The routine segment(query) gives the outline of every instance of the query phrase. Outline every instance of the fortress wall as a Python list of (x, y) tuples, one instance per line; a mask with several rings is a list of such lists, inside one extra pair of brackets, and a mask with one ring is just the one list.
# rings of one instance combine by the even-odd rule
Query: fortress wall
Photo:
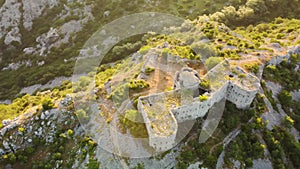
[(290, 56), (290, 54), (283, 56), (276, 56), (272, 57), (270, 61), (269, 62), (270, 65), (279, 65), (282, 61), (286, 59), (287, 60), (289, 60)]
[(242, 109), (249, 108), (257, 92), (257, 90), (246, 90), (237, 85), (230, 82), (228, 89), (227, 96), (227, 100), (235, 104), (236, 104), (237, 108)]
[(222, 99), (226, 97), (227, 92), (229, 84), (229, 82), (226, 82), (223, 86), (214, 93), (213, 93), (211, 97), (212, 103), (211, 107), (212, 105), (213, 107), (213, 103), (214, 104), (221, 101)]
[(147, 114), (144, 110), (145, 110), (141, 100), (139, 98), (138, 101), (137, 107), (139, 112), (141, 113), (146, 127), (149, 137), (150, 137), (153, 135), (150, 131), (149, 133), (150, 130), (151, 132), (150, 121)]
[[(137, 108), (138, 106), (138, 110), (142, 115), (147, 131), (147, 132), (149, 136), (149, 145), (158, 151), (165, 151), (171, 149), (174, 145), (177, 132), (177, 128), (178, 126), (176, 124), (176, 128), (173, 134), (165, 137), (166, 136), (160, 136), (155, 134), (152, 129), (151, 126), (151, 122), (147, 114), (144, 110), (145, 110), (141, 100), (139, 98)], [(176, 123), (178, 123), (177, 122), (173, 114), (170, 112)], [(163, 95), (154, 95), (157, 96), (165, 96)]]
[(207, 101), (201, 102), (201, 105), (200, 102), (195, 102), (191, 104), (182, 106), (174, 109), (170, 111), (174, 114), (174, 115), (178, 123), (179, 122), (184, 122), (184, 121), (196, 119), (198, 117), (202, 117), (207, 113), (204, 111), (200, 112), (200, 108), (207, 110), (209, 109), (209, 107), (208, 105), (210, 101), (209, 100)]
[[(170, 149), (174, 146), (177, 133), (178, 127), (178, 123), (173, 113), (169, 110), (169, 114), (170, 114), (173, 120), (173, 121), (176, 125), (174, 130), (172, 134), (170, 135), (165, 136), (161, 136), (154, 134), (152, 138), (151, 139), (150, 146), (154, 147), (156, 150), (161, 151), (166, 151)], [(151, 127), (150, 126), (152, 132), (153, 131)], [(175, 90), (174, 92), (176, 92)]]
[(183, 122), (187, 120), (193, 120), (197, 118), (205, 116), (208, 111), (213, 105), (221, 100), (226, 97), (227, 90), (228, 86), (228, 82), (227, 81), (217, 92), (213, 93), (213, 94), (208, 100), (200, 102), (200, 100), (192, 103), (192, 104), (182, 106), (172, 110), (172, 112), (178, 122)]
[(177, 130), (171, 135), (167, 136), (163, 136), (151, 135), (149, 138), (149, 145), (155, 149), (155, 150), (160, 151), (166, 151), (174, 147), (172, 146), (175, 146), (175, 140), (177, 132)]
[(272, 65), (279, 65), (282, 61), (286, 59), (287, 60), (289, 60), (292, 54), (300, 54), (300, 45), (298, 45), (289, 50), (287, 54), (283, 56), (275, 56), (270, 59), (269, 64)]

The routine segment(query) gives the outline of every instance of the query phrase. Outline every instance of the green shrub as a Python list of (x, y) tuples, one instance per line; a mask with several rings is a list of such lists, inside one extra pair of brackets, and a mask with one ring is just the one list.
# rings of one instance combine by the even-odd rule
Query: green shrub
[(125, 100), (129, 97), (129, 84), (127, 83), (123, 84), (122, 84), (118, 86), (117, 86), (114, 88), (109, 96), (110, 100), (111, 98), (112, 100), (116, 106), (118, 106)]
[(237, 76), (240, 78), (245, 78), (246, 76), (246, 74), (242, 74), (244, 73), (240, 74)]
[[(214, 56), (218, 55), (217, 54), (217, 50), (215, 46), (214, 45), (210, 45), (205, 43), (198, 43), (196, 44), (192, 44), (191, 48), (193, 52), (203, 57), (208, 58)], [(223, 46), (218, 46), (219, 48)]]
[(292, 97), (291, 93), (286, 90), (282, 90), (278, 95), (278, 98), (281, 103), (281, 104), (290, 105), (292, 102)]
[(286, 35), (282, 33), (278, 33), (276, 36), (277, 39), (281, 39)]
[(294, 125), (295, 121), (289, 116), (285, 116), (283, 120), (282, 121), (283, 125), (288, 128), (290, 128)]
[(80, 109), (76, 111), (75, 114), (78, 118), (79, 118), (80, 122), (85, 123), (89, 120), (89, 117), (85, 110), (81, 109)]
[(300, 55), (298, 54), (293, 54), (292, 53), (291, 58), (292, 63), (297, 64), (299, 61)]
[(136, 110), (132, 109), (128, 110), (126, 110), (124, 120), (127, 120), (125, 119), (135, 122), (139, 121), (140, 123), (142, 119), (142, 118), (140, 113)]
[(203, 78), (199, 84), (201, 88), (202, 87), (204, 89), (210, 89), (210, 82), (208, 80), (204, 79)]
[(274, 72), (276, 71), (276, 65), (268, 65), (266, 68), (271, 71)]
[(150, 85), (144, 80), (134, 80), (130, 81), (129, 85), (129, 89), (134, 89), (132, 90), (141, 89), (148, 88)]
[(88, 165), (88, 169), (99, 169), (99, 164), (97, 160), (93, 159), (90, 158), (89, 161)]
[(153, 47), (149, 46), (144, 46), (140, 48), (139, 53), (142, 55), (144, 55)]
[(74, 131), (70, 129), (69, 128), (67, 132), (68, 136), (72, 137), (74, 135)]
[(25, 128), (21, 127), (20, 128), (19, 126), (18, 131), (23, 133), (24, 131), (25, 133)]
[(146, 66), (145, 73), (149, 75), (151, 72), (155, 71), (155, 68), (147, 67)]
[(258, 63), (250, 63), (252, 64), (247, 64), (245, 65), (246, 69), (247, 69), (252, 72), (256, 74), (257, 74), (259, 70), (259, 66)]
[(42, 104), (43, 110), (48, 110), (53, 108), (54, 106), (53, 100), (49, 98), (45, 98), (44, 100), (43, 98)]
[(57, 160), (61, 160), (62, 158), (62, 154), (58, 152), (56, 154), (55, 152), (52, 156), (52, 159)]
[(199, 99), (201, 102), (204, 101), (208, 100), (209, 98), (209, 96), (205, 95), (201, 95), (200, 94)]

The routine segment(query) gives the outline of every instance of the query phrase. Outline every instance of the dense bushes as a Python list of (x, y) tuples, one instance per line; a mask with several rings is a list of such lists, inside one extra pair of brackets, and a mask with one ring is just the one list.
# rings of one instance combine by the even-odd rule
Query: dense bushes
[(274, 81), (282, 85), (286, 90), (290, 91), (295, 90), (300, 88), (300, 71), (294, 71), (296, 66), (295, 63), (284, 61), (280, 63), (282, 64), (276, 66), (276, 68), (273, 66), (267, 66), (263, 73), (263, 77), (268, 80)]
[(253, 165), (252, 162), (254, 159), (263, 158), (264, 156), (264, 145), (260, 143), (258, 136), (250, 131), (246, 131), (242, 129), (242, 130), (235, 140), (230, 143), (226, 149), (226, 155), (225, 159), (228, 164), (230, 158), (232, 158), (238, 160), (246, 165), (246, 167), (250, 167)]
[[(210, 149), (213, 145), (211, 144), (217, 144), (219, 140), (220, 141), (221, 141), (219, 137), (215, 139), (210, 141), (210, 143), (199, 143), (197, 139), (193, 139), (188, 141), (187, 145), (184, 146), (182, 151), (181, 152), (180, 156), (178, 156), (176, 160), (177, 164), (176, 163), (176, 168), (182, 169), (186, 169), (189, 165), (201, 160), (203, 163), (200, 167), (214, 168), (216, 167), (218, 156), (222, 153), (223, 149), (222, 145), (217, 146), (211, 154), (210, 153)], [(194, 137), (197, 138), (199, 137)]]
[[(201, 143), (200, 145), (198, 138), (202, 127), (201, 120), (197, 120), (194, 126), (190, 135), (187, 136), (193, 135), (196, 130), (198, 135), (189, 138), (187, 144), (184, 145), (182, 151), (180, 155), (177, 159), (177, 168), (187, 168), (191, 164), (197, 161), (203, 161), (201, 167), (216, 168), (217, 159), (223, 150), (223, 144), (222, 142), (226, 136), (240, 125), (242, 126), (241, 132), (234, 141), (231, 142), (225, 150), (225, 163), (229, 169), (230, 168), (228, 159), (233, 158), (240, 161), (250, 167), (253, 159), (257, 159), (263, 157), (264, 150), (264, 146), (260, 142), (258, 136), (254, 133), (252, 131), (255, 125), (251, 124), (252, 123), (248, 124), (249, 120), (254, 116), (258, 116), (262, 112), (254, 109), (246, 110), (241, 110), (237, 109), (235, 105), (230, 102), (226, 102), (226, 106), (221, 120), (218, 126), (219, 129), (216, 130), (212, 137), (208, 139), (206, 143)], [(257, 109), (261, 108), (263, 103), (258, 95), (252, 106), (256, 104)]]
[(300, 130), (300, 100), (292, 100), (292, 98), (290, 92), (283, 90), (280, 94), (279, 92), (278, 99), (279, 99), (283, 109), (289, 115), (287, 116), (286, 116), (283, 122), (284, 125), (288, 127), (294, 126), (297, 130)]
[(150, 67), (146, 67), (145, 72), (148, 76), (151, 72), (155, 71), (155, 68)]
[[(265, 21), (269, 21), (279, 16), (284, 17), (288, 17), (292, 18), (300, 16), (300, 12), (299, 8), (300, 6), (297, 0), (277, 0), (273, 1), (267, 0), (248, 0), (245, 2), (244, 0), (244, 5), (240, 5), (239, 7), (229, 6), (224, 7), (220, 12), (217, 12), (211, 15), (211, 19), (223, 22), (231, 26), (243, 26), (260, 22)], [(293, 4), (292, 6), (289, 4)]]
[[(35, 111), (39, 111), (40, 108), (39, 108), (44, 100), (44, 99), (49, 101), (49, 103), (51, 103), (51, 99), (47, 96), (31, 96), (27, 94), (28, 95), (21, 96), (20, 98), (16, 98), (12, 103), (8, 105), (4, 104), (0, 104), (0, 121), (4, 120), (5, 119), (11, 119), (11, 120), (20, 115), (24, 113), (29, 109), (35, 106), (37, 106), (37, 110)], [(53, 104), (48, 105), (45, 100), (45, 107), (48, 108), (47, 106), (53, 107)], [(2, 123), (0, 123), (0, 127), (2, 127)]]
[(195, 44), (196, 43), (192, 44), (191, 48), (194, 53), (201, 56), (202, 59), (205, 59), (210, 57), (215, 56), (217, 55), (217, 51), (214, 45), (210, 45), (206, 43), (199, 43)]
[[(298, 168), (300, 167), (300, 163), (298, 159), (300, 151), (300, 145), (295, 139), (289, 132), (282, 128), (276, 127), (271, 131), (265, 130), (263, 134), (264, 134), (263, 137), (266, 142), (272, 158), (271, 158), (273, 166), (275, 169), (284, 168)], [(286, 164), (284, 158), (287, 156), (288, 160)]]

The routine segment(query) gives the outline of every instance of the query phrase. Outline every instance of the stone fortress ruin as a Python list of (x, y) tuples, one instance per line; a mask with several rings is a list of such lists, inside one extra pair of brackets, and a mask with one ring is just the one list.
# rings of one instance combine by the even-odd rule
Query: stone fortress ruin
[(170, 149), (175, 145), (175, 141), (178, 129), (178, 123), (190, 120), (193, 120), (200, 117), (204, 117), (213, 105), (225, 99), (235, 104), (237, 108), (244, 109), (248, 108), (252, 102), (259, 88), (259, 80), (254, 76), (245, 72), (242, 68), (238, 67), (231, 68), (228, 60), (224, 60), (212, 69), (201, 79), (199, 73), (191, 68), (186, 67), (182, 68), (180, 72), (175, 72), (173, 90), (167, 92), (151, 94), (147, 96), (139, 97), (137, 106), (139, 111), (142, 115), (146, 126), (149, 137), (149, 145), (157, 151), (165, 151)]

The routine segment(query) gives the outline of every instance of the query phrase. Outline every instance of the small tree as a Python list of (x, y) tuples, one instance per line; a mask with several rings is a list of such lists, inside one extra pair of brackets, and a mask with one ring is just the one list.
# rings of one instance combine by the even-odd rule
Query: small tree
[(283, 120), (282, 119), (282, 123), (285, 127), (290, 128), (294, 125), (294, 120), (289, 116), (285, 116)]
[(281, 103), (281, 104), (288, 105), (288, 106), (291, 105), (292, 101), (292, 97), (291, 93), (286, 90), (283, 90), (283, 91), (279, 93), (278, 98)]

